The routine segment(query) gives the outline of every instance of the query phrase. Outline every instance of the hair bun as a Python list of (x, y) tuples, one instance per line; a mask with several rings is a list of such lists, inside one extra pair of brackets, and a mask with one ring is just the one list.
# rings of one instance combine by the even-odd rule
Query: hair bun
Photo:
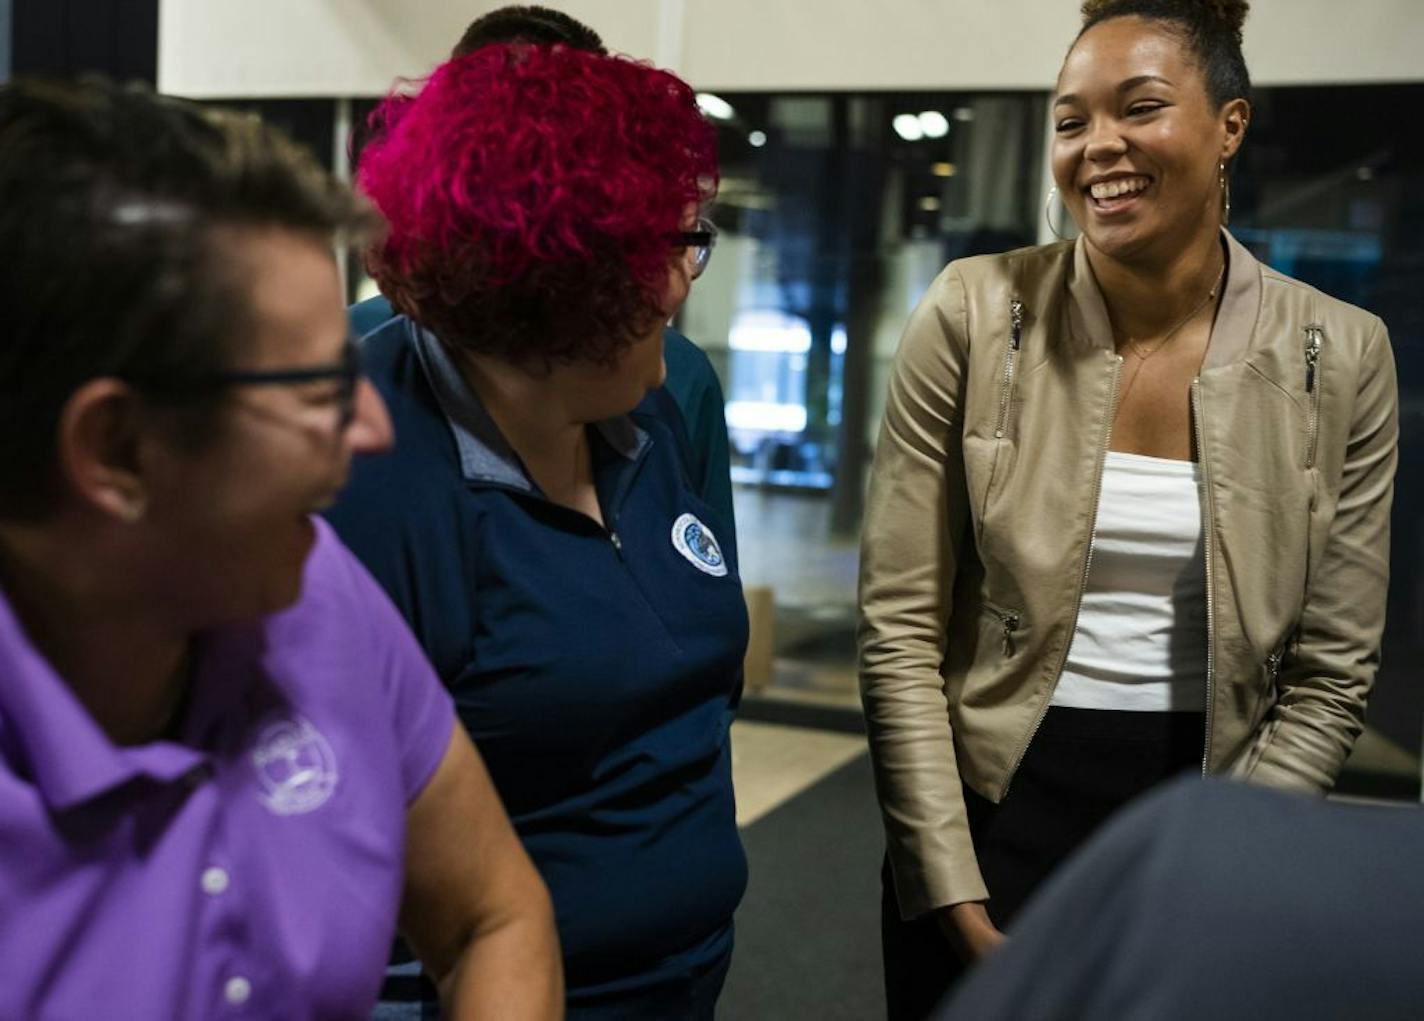
[(1186, 17), (1198, 11), (1204, 13), (1216, 20), (1232, 34), (1239, 46), (1242, 42), (1244, 25), (1250, 8), (1250, 0), (1158, 0), (1154, 3), (1146, 4), (1129, 0), (1083, 0), (1081, 8), (1084, 24), (1118, 14), (1137, 14), (1141, 8), (1151, 7), (1158, 16), (1177, 13)]
[(1200, 4), (1229, 29), (1237, 40), (1238, 45), (1242, 43), (1243, 30), (1250, 6), (1249, 0), (1197, 0)]

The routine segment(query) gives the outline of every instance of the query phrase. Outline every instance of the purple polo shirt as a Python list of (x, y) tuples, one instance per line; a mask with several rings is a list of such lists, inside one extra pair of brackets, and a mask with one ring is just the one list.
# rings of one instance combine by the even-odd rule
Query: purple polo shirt
[(364, 1018), (374, 1003), (391, 942), (402, 884), (405, 811), (438, 767), (453, 727), (453, 707), (395, 609), (324, 522), (319, 521), (300, 602), (282, 613), (201, 637), (192, 694), (179, 739), (123, 748), (112, 744), (27, 638), (0, 592), (0, 1018)]

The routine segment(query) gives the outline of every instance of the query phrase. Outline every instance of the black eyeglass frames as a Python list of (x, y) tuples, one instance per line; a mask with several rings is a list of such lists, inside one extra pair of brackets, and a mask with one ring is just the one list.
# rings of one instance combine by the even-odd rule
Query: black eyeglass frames
[(708, 219), (699, 217), (693, 230), (677, 232), (673, 243), (675, 247), (682, 248), (688, 251), (691, 276), (694, 280), (701, 276), (709, 262), (718, 234), (716, 226)]
[(267, 370), (237, 370), (214, 373), (193, 381), (196, 387), (257, 386), (264, 385), (297, 385), (331, 380), (338, 384), (336, 398), (339, 411), (339, 431), (344, 431), (350, 424), (355, 414), (355, 396), (361, 376), (360, 343), (355, 337), (347, 337), (339, 362), (302, 368)]

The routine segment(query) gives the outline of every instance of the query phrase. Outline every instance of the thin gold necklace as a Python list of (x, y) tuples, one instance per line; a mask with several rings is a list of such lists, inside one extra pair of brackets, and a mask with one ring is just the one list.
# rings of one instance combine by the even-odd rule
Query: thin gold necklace
[(1224, 258), (1222, 265), (1215, 277), (1212, 285), (1206, 295), (1169, 329), (1155, 347), (1145, 353), (1137, 340), (1131, 337), (1126, 338), (1129, 346), (1140, 362), (1144, 362), (1162, 350), (1188, 322), (1195, 318), (1206, 306), (1216, 298), (1220, 286), (1224, 277), (1225, 263)]
[(1222, 265), (1205, 297), (1171, 327), (1156, 346), (1144, 355), (1139, 344), (1134, 338), (1128, 337), (1126, 342), (1138, 358), (1138, 362), (1126, 386), (1122, 391), (1117, 403), (1119, 412), (1125, 405), (1128, 397), (1143, 369), (1145, 362), (1165, 347), (1186, 324), (1193, 319), (1210, 303), (1215, 299), (1224, 277), (1226, 265), (1224, 257)]

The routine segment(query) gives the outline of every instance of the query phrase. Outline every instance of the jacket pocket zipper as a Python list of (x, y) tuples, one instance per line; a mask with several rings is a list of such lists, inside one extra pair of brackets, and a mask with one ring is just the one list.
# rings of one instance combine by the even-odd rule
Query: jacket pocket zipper
[(1021, 614), (1016, 611), (1002, 609), (987, 603), (983, 603), (983, 610), (998, 619), (1002, 628), (1003, 640), (1002, 651), (1005, 658), (1013, 657), (1015, 650), (1013, 636), (1020, 626), (1021, 620)]
[(1005, 434), (1011, 406), (1016, 362), (1020, 347), (1024, 308), (1023, 302), (1016, 298), (1010, 304), (1011, 322), (1010, 340), (1005, 356), (1004, 369), (1001, 387), (1000, 405), (995, 437), (1002, 438)]
[(1283, 643), (1267, 656), (1266, 664), (1269, 680), (1273, 685), (1278, 678), (1287, 647), (1288, 641)]
[(1318, 440), (1320, 395), (1319, 378), (1320, 361), (1323, 343), (1323, 329), (1316, 324), (1304, 328), (1305, 335), (1306, 391), (1309, 404), (1306, 469), (1314, 468)]

